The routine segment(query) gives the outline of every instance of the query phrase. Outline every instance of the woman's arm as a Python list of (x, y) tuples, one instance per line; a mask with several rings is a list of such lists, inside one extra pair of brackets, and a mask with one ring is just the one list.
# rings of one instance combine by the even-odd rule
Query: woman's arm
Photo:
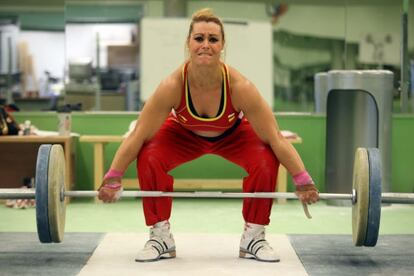
[(281, 133), (277, 122), (270, 108), (253, 84), (233, 69), (232, 82), (232, 99), (236, 109), (242, 110), (248, 120), (256, 133), (264, 143), (269, 144), (274, 153), (283, 166), (289, 171), (291, 175), (296, 175), (306, 169), (299, 155), (296, 150), (289, 141), (286, 140)]
[(242, 110), (248, 120), (256, 133), (263, 142), (269, 145), (278, 159), (287, 169), (293, 177), (296, 187), (296, 194), (303, 204), (306, 213), (308, 214), (306, 204), (315, 203), (319, 198), (318, 191), (312, 179), (306, 171), (303, 163), (295, 148), (283, 136), (280, 131), (276, 120), (270, 108), (264, 100), (254, 85), (236, 71), (232, 74), (235, 76), (232, 87), (233, 91), (232, 98), (236, 109)]
[(139, 152), (143, 144), (149, 140), (154, 136), (168, 116), (172, 108), (177, 105), (177, 100), (179, 103), (181, 92), (181, 85), (179, 77), (176, 72), (169, 77), (160, 83), (160, 84), (152, 96), (147, 101), (138, 119), (134, 130), (121, 144), (114, 157), (111, 166), (111, 170), (124, 172), (132, 161), (136, 159)]

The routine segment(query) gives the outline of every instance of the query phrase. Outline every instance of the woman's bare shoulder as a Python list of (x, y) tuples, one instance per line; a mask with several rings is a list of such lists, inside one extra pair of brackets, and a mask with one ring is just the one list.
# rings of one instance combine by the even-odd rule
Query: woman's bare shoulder
[(235, 68), (231, 66), (227, 65), (229, 72), (229, 76), (231, 85), (233, 89), (237, 89), (237, 90), (249, 87), (249, 85), (252, 85), (252, 83), (243, 75)]
[(232, 67), (228, 66), (229, 70), (230, 82), (232, 94), (232, 98), (233, 106), (238, 110), (245, 110), (247, 106), (251, 105), (253, 102), (257, 102), (259, 95), (258, 91), (254, 84), (247, 78), (243, 75), (236, 69)]
[(179, 105), (181, 97), (182, 85), (182, 68), (180, 67), (175, 70), (169, 75), (161, 81), (157, 89), (158, 94), (162, 95), (161, 96), (161, 97), (165, 97), (165, 101), (167, 98), (172, 102), (174, 107), (177, 107)]
[(182, 85), (182, 78), (181, 67), (180, 67), (175, 70), (169, 75), (161, 81), (160, 86), (161, 86), (168, 89), (169, 90), (177, 88), (180, 88)]

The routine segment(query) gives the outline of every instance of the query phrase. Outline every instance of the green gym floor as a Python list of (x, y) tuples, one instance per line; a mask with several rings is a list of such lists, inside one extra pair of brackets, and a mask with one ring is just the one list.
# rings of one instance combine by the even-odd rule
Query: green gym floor
[[(381, 214), (380, 236), (376, 248), (354, 247), (352, 243), (352, 207), (331, 206), (322, 201), (308, 207), (313, 219), (306, 219), (299, 201), (289, 201), (285, 204), (273, 204), (271, 222), (266, 231), (270, 243), (278, 251), (282, 262), (270, 264), (244, 260), (237, 258), (238, 243), (243, 227), (243, 222), (241, 214), (242, 201), (237, 199), (174, 199), (171, 226), (177, 245), (177, 259), (144, 264), (134, 262), (134, 255), (144, 244), (148, 236), (148, 231), (143, 219), (141, 199), (125, 199), (113, 204), (96, 203), (89, 199), (74, 199), (67, 205), (66, 216), (66, 232), (64, 241), (60, 244), (45, 245), (38, 242), (36, 234), (35, 208), (13, 209), (0, 205), (0, 275), (131, 275), (195, 275), (197, 270), (206, 271), (197, 275), (238, 275), (245, 273), (268, 275), (412, 275), (414, 254), (414, 206), (396, 204), (383, 206)], [(108, 258), (112, 264), (108, 266)]]

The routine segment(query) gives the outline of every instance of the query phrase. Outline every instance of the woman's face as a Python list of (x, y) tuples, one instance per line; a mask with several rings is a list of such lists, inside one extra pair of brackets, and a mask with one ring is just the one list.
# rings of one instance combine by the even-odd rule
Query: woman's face
[(209, 65), (214, 64), (219, 62), (221, 52), (224, 46), (221, 29), (219, 25), (213, 22), (199, 22), (193, 24), (193, 29), (187, 42), (190, 54), (190, 60), (196, 64), (201, 65)]

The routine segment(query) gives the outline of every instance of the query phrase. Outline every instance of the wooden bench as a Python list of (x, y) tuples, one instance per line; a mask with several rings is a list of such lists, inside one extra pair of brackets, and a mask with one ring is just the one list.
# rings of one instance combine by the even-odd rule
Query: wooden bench
[[(104, 153), (105, 145), (108, 143), (120, 143), (124, 140), (122, 136), (87, 135), (80, 136), (80, 142), (94, 143), (94, 189), (97, 190), (100, 186), (105, 172), (104, 163), (105, 165)], [(174, 190), (202, 190), (206, 189), (211, 190), (234, 190), (241, 189), (242, 185), (242, 179), (174, 179)], [(279, 168), (277, 184), (277, 192), (287, 192), (287, 171), (285, 167), (281, 165)], [(122, 181), (124, 189), (135, 189), (139, 188), (137, 177), (132, 179), (125, 178)], [(297, 136), (293, 138), (286, 137), (292, 143), (302, 143), (302, 138)], [(278, 202), (283, 203), (287, 201), (283, 199), (279, 199)]]

